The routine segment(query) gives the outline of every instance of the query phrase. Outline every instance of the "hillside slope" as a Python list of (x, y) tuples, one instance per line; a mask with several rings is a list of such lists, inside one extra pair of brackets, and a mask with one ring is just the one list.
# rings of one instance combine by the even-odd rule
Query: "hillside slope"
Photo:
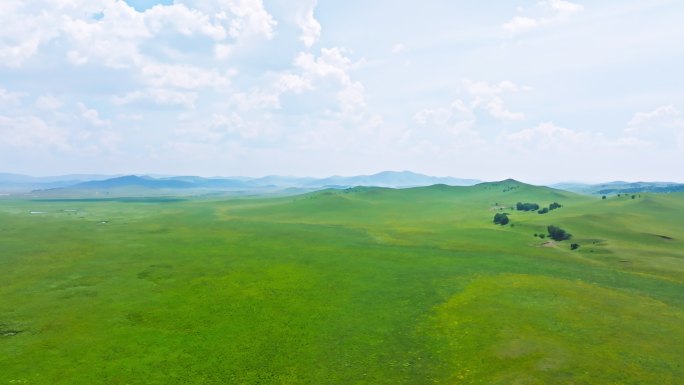
[[(0, 283), (0, 383), (68, 384), (117, 383), (142, 384), (349, 384), (678, 384), (684, 376), (684, 236), (684, 194), (645, 194), (602, 199), (507, 180), (468, 187), (433, 186), (399, 190), (363, 187), (267, 199), (126, 199), (0, 200)], [(572, 233), (573, 239), (554, 243), (539, 237), (551, 223)], [(513, 210), (517, 202), (563, 205), (545, 214)], [(511, 223), (502, 227), (491, 222), (495, 213), (508, 213)]]

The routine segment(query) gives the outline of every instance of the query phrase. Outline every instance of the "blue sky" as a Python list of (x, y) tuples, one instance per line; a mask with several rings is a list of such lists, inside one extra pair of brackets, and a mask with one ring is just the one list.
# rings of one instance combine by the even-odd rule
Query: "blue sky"
[(3, 0), (0, 4), (0, 171), (41, 175), (75, 173), (133, 173), (256, 176), (270, 174), (310, 176), (365, 174), (389, 169), (492, 180), (512, 177), (532, 182), (630, 180), (684, 180), (684, 3), (675, 0), (633, 1), (443, 1), (188, 0)]

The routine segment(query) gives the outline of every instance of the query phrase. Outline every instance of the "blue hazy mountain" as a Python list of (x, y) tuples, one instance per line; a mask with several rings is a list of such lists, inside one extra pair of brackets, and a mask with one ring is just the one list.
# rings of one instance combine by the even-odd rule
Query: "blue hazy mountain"
[(5, 173), (0, 173), (0, 191), (27, 191), (39, 189), (45, 189), (65, 187), (83, 182), (109, 179), (116, 176), (110, 175), (88, 174), (75, 174), (56, 176), (52, 176), (38, 177), (19, 174)]
[[(384, 171), (370, 175), (346, 176), (334, 176), (322, 178), (271, 175), (263, 177), (210, 177), (188, 176), (138, 176), (134, 175), (118, 176), (91, 174), (72, 174), (68, 175), (39, 177), (8, 173), (0, 173), (0, 192), (18, 193), (22, 192), (35, 191), (121, 190), (125, 189), (164, 190), (242, 191), (247, 192), (271, 191), (280, 190), (307, 191), (324, 188), (345, 188), (359, 186), (368, 186), (398, 188), (426, 186), (440, 184), (455, 186), (467, 186), (477, 184), (481, 180), (449, 177), (438, 177), (407, 171)], [(555, 188), (579, 193), (605, 195), (624, 193), (624, 194), (646, 192), (666, 193), (684, 191), (684, 184), (672, 182), (637, 182), (616, 181), (594, 184), (578, 183), (561, 183), (549, 185)]]
[(15, 174), (0, 174), (0, 189), (7, 191), (26, 191), (49, 190), (53, 192), (64, 190), (76, 191), (81, 190), (92, 190), (153, 189), (198, 189), (208, 191), (234, 190), (252, 191), (282, 189), (295, 189), (310, 190), (329, 187), (342, 188), (361, 186), (370, 186), (398, 188), (424, 186), (439, 184), (458, 186), (475, 185), (480, 180), (430, 176), (408, 171), (385, 171), (372, 175), (350, 176), (335, 176), (324, 178), (299, 177), (272, 175), (258, 178), (238, 177), (216, 177), (208, 178), (196, 176), (169, 176), (157, 177), (132, 175), (112, 177), (94, 175), (91, 180), (87, 175), (71, 175), (51, 177), (33, 177)]
[(684, 184), (671, 182), (635, 182), (616, 181), (604, 183), (594, 184), (570, 183), (559, 183), (550, 186), (568, 191), (586, 194), (605, 195), (626, 194), (646, 192), (663, 193), (680, 192), (684, 192)]
[(352, 176), (348, 177), (340, 176), (334, 176), (315, 180), (310, 182), (309, 186), (325, 187), (332, 186), (352, 187), (357, 186), (365, 186), (392, 187), (396, 188), (426, 186), (438, 184), (442, 184), (456, 186), (467, 186), (474, 185), (481, 182), (480, 180), (470, 179), (462, 179), (450, 177), (438, 177), (421, 174), (408, 171), (385, 171), (372, 175)]
[(72, 186), (68, 186), (69, 189), (102, 189), (133, 188), (166, 189), (184, 189), (198, 187), (195, 183), (181, 180), (169, 179), (157, 179), (150, 177), (141, 177), (133, 175), (101, 180), (84, 182), (76, 184)]

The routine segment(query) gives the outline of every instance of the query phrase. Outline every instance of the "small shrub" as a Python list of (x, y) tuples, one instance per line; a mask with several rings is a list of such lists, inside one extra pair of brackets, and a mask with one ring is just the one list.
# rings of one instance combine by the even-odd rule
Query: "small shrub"
[(554, 202), (549, 205), (549, 210), (553, 210), (559, 208), (563, 207), (562, 206), (562, 205), (556, 202)]
[(549, 209), (547, 208), (543, 208), (537, 212), (539, 213), (537, 214), (545, 214), (549, 212)]
[(606, 195), (603, 195), (602, 198), (604, 201), (606, 199)]
[(544, 234), (539, 234), (539, 236), (542, 240), (543, 239), (547, 236)]
[(571, 250), (575, 250), (579, 248), (579, 244), (575, 243), (572, 243), (570, 246)]

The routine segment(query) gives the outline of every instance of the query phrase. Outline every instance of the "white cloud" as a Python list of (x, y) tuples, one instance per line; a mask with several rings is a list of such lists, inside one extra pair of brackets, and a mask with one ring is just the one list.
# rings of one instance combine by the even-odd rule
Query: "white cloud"
[(110, 122), (106, 120), (102, 120), (99, 115), (98, 111), (94, 109), (86, 107), (83, 103), (77, 103), (77, 107), (82, 118), (90, 124), (94, 126), (109, 126)]
[(69, 150), (70, 146), (66, 139), (65, 133), (60, 129), (35, 116), (28, 116), (10, 117), (0, 115), (0, 142), (13, 147), (28, 148), (55, 147), (64, 150)]
[(234, 71), (227, 71), (223, 75), (217, 71), (204, 68), (187, 65), (183, 65), (156, 63), (147, 63), (141, 66), (141, 74), (143, 82), (149, 86), (158, 88), (165, 87), (170, 87), (186, 89), (196, 89), (208, 87), (215, 87), (220, 88), (230, 86), (230, 77), (234, 75)]
[(48, 94), (47, 95), (43, 95), (37, 98), (35, 104), (37, 108), (42, 110), (51, 111), (57, 110), (63, 106), (63, 102), (59, 99), (52, 95)]
[(516, 34), (542, 27), (560, 23), (566, 20), (571, 16), (582, 11), (585, 8), (580, 4), (564, 0), (546, 0), (537, 2), (537, 8), (541, 10), (543, 15), (538, 17), (524, 16), (516, 16), (507, 22), (502, 26), (504, 30), (512, 34)]
[(486, 111), (489, 115), (499, 120), (512, 121), (525, 119), (524, 113), (511, 111), (505, 107), (505, 103), (503, 99), (503, 95), (521, 92), (529, 89), (529, 87), (520, 86), (510, 81), (502, 81), (495, 84), (483, 81), (473, 81), (469, 79), (463, 79), (462, 84), (463, 89), (470, 97), (469, 101), (465, 101), (458, 99), (447, 108), (427, 109), (420, 112), (414, 116), (414, 120), (418, 121), (429, 115), (434, 116), (441, 116), (451, 118), (454, 112), (458, 112), (460, 116), (467, 116), (465, 120), (470, 125), (474, 124), (475, 120), (475, 112), (478, 110)]
[(164, 106), (178, 106), (190, 109), (195, 108), (195, 103), (198, 98), (198, 94), (195, 92), (187, 92), (177, 91), (161, 88), (148, 88), (150, 89), (141, 90), (128, 93), (122, 96), (117, 96), (112, 99), (115, 104), (123, 105), (139, 103), (151, 102), (157, 105)]
[(337, 98), (341, 109), (345, 112), (350, 112), (357, 108), (365, 105), (365, 88), (361, 82), (352, 80), (349, 72), (356, 67), (359, 63), (354, 63), (346, 55), (347, 51), (344, 48), (334, 47), (332, 48), (321, 48), (321, 54), (317, 57), (310, 53), (300, 53), (295, 60), (295, 66), (299, 68), (303, 71), (302, 77), (311, 84), (320, 79), (332, 78), (338, 82), (340, 89), (337, 94)]
[(681, 111), (673, 105), (665, 105), (655, 108), (654, 110), (647, 112), (637, 112), (630, 121), (626, 130), (629, 133), (635, 133), (659, 130), (660, 129), (680, 129), (684, 128), (684, 118)]
[(516, 16), (502, 26), (507, 31), (513, 33), (517, 33), (528, 30), (534, 29), (542, 24), (542, 19), (537, 19), (529, 17), (520, 16)]
[(280, 99), (283, 94), (289, 92), (297, 94), (307, 91), (313, 90), (312, 79), (299, 75), (287, 72), (283, 73), (268, 74), (266, 75), (268, 85), (261, 88), (254, 88), (248, 91), (242, 92), (235, 92), (229, 97), (228, 105), (235, 107), (242, 111), (270, 109), (281, 109)]
[(11, 92), (4, 89), (0, 88), (0, 109), (18, 106), (21, 102), (21, 98), (24, 96), (21, 93)]
[(534, 127), (503, 135), (500, 138), (501, 142), (515, 146), (520, 147), (548, 152), (566, 149), (575, 149), (599, 144), (603, 140), (599, 140), (600, 135), (592, 133), (572, 130), (567, 128), (560, 127), (551, 122), (544, 122)]
[(277, 75), (274, 82), (276, 90), (287, 91), (291, 91), (295, 93), (300, 93), (307, 90), (311, 90), (313, 88), (311, 79), (306, 78), (306, 77), (290, 73), (283, 73)]
[(397, 54), (404, 52), (406, 49), (405, 45), (401, 43), (397, 43), (392, 47), (391, 51), (392, 53)]
[(143, 63), (146, 55), (141, 48), (152, 40), (160, 51), (173, 42), (173, 33), (195, 38), (205, 37), (215, 41), (217, 56), (226, 57), (227, 53), (244, 40), (259, 36), (271, 39), (275, 33), (276, 20), (265, 10), (262, 0), (179, 1), (169, 5), (160, 4), (140, 13), (124, 1), (116, 0), (37, 1), (24, 3), (3, 0), (3, 11), (0, 16), (0, 65), (19, 67), (27, 60), (39, 53), (41, 48), (61, 38), (66, 39), (67, 45), (60, 41), (67, 59), (73, 64), (100, 63), (113, 68), (131, 68)]
[[(454, 146), (457, 148), (463, 148), (467, 146), (477, 146), (483, 143), (483, 139), (475, 128), (476, 118), (471, 107), (467, 106), (462, 100), (458, 99), (446, 108), (424, 109), (414, 114), (413, 119), (416, 124), (422, 128), (421, 130), (412, 134), (417, 138), (422, 138), (420, 148), (425, 150), (429, 147)], [(428, 141), (436, 142), (431, 146), (425, 147)], [(434, 139), (439, 137), (439, 141)]]
[(311, 47), (319, 40), (321, 33), (321, 24), (314, 18), (314, 11), (317, 1), (314, 1), (312, 5), (296, 15), (296, 23), (301, 30), (300, 39), (308, 49)]
[(447, 107), (429, 108), (422, 109), (413, 115), (413, 121), (421, 127), (436, 129), (447, 132), (461, 140), (462, 144), (484, 143), (476, 128), (479, 111), (483, 111), (492, 117), (504, 121), (521, 120), (525, 118), (524, 113), (508, 111), (501, 96), (507, 93), (515, 93), (529, 88), (522, 87), (510, 81), (502, 81), (495, 84), (487, 82), (464, 79), (462, 83), (463, 90), (469, 96), (469, 100), (457, 99)]
[(482, 109), (486, 111), (493, 117), (502, 120), (521, 120), (525, 119), (525, 114), (518, 112), (514, 112), (507, 109), (503, 100), (502, 95), (509, 93), (516, 93), (528, 89), (528, 87), (521, 87), (510, 81), (502, 81), (497, 84), (493, 84), (482, 81), (473, 81), (465, 78), (462, 83), (466, 92), (472, 96), (473, 100), (471, 103), (472, 109)]
[(229, 58), (233, 52), (234, 52), (235, 48), (233, 45), (229, 44), (216, 44), (214, 47), (214, 56), (218, 59), (223, 60)]
[(31, 13), (30, 5), (19, 1), (3, 1), (0, 10), (0, 66), (6, 66), (12, 68), (18, 68), (27, 60), (35, 55), (41, 46), (58, 35), (59, 30), (57, 17), (47, 12), (39, 13)]
[(226, 113), (214, 113), (209, 119), (202, 119), (200, 123), (192, 119), (182, 122), (179, 128), (174, 131), (177, 136), (183, 139), (184, 143), (221, 143), (236, 139), (248, 140), (252, 141), (259, 140), (264, 140), (268, 141), (277, 140), (278, 128), (264, 121), (254, 122), (247, 119), (234, 112)]
[(572, 1), (560, 0), (548, 0), (546, 1), (541, 1), (539, 4), (555, 12), (559, 15), (564, 16), (569, 16), (573, 14), (577, 13), (583, 10), (584, 8), (581, 4), (570, 2)]
[(232, 22), (229, 31), (230, 35), (236, 38), (240, 38), (254, 36), (262, 36), (270, 40), (275, 34), (274, 29), (277, 23), (272, 16), (265, 9), (262, 0), (224, 0), (219, 2), (236, 17)]
[(667, 147), (673, 143), (681, 149), (684, 149), (684, 113), (673, 105), (664, 105), (647, 112), (637, 112), (628, 123), (625, 133), (636, 140), (647, 141)]
[(144, 12), (145, 22), (151, 33), (156, 34), (166, 29), (188, 36), (198, 33), (209, 37), (217, 41), (224, 40), (228, 35), (228, 31), (219, 23), (214, 23), (208, 15), (194, 9), (189, 8), (183, 4), (173, 4), (171, 5), (157, 5), (150, 9)]
[(242, 92), (231, 94), (229, 101), (229, 105), (234, 106), (242, 111), (265, 109), (276, 109), (280, 108), (280, 96), (283, 91), (277, 90), (268, 90), (268, 91), (256, 89), (249, 92)]
[(476, 119), (472, 109), (467, 106), (462, 100), (457, 99), (448, 108), (424, 109), (416, 113), (413, 118), (415, 122), (421, 126), (428, 126), (446, 127), (450, 132), (457, 133), (472, 129)]

